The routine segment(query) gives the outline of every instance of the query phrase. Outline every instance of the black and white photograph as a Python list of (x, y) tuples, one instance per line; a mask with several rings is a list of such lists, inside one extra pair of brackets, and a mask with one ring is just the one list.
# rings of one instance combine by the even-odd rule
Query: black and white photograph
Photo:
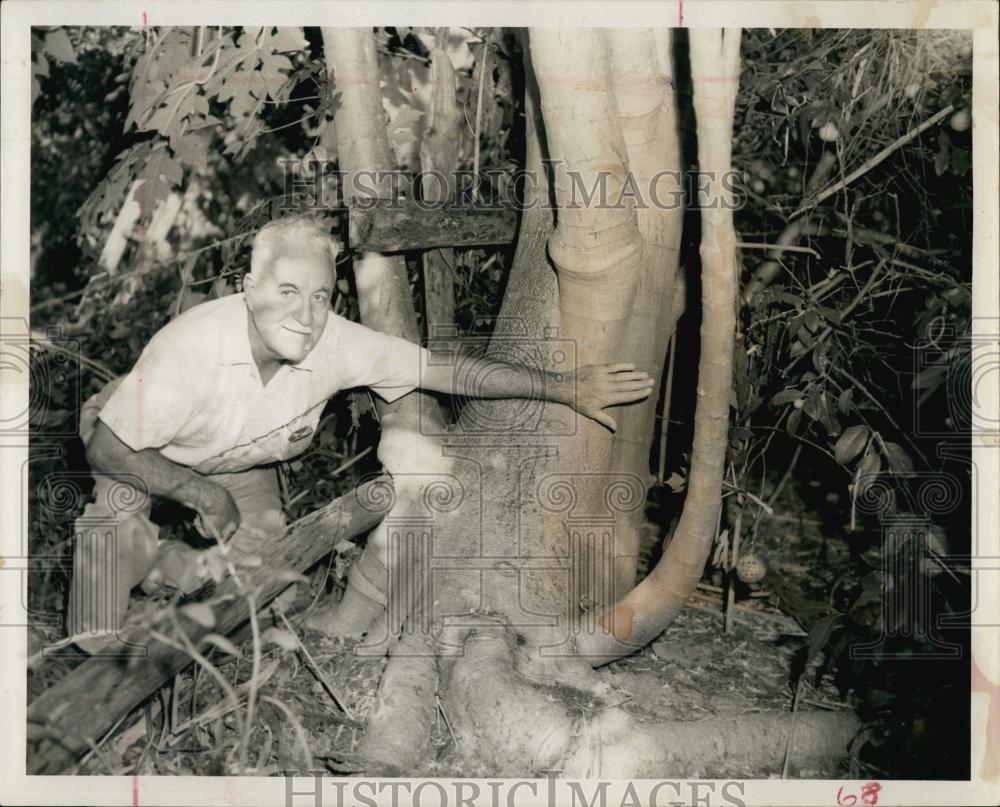
[(0, 629), (4, 804), (491, 806), (992, 804), (1000, 800), (1000, 251), (998, 235), (998, 7), (989, 2), (375, 3), (14, 3), (3, 4), (3, 228), (0, 288)]

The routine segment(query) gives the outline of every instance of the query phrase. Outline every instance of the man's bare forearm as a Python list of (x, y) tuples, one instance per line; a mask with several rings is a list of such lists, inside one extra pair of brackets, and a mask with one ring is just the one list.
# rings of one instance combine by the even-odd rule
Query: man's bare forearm
[(87, 458), (92, 467), (117, 479), (128, 482), (136, 477), (142, 479), (149, 493), (167, 497), (196, 510), (201, 509), (203, 480), (190, 469), (172, 462), (155, 449), (133, 450), (116, 436), (106, 424), (98, 420), (97, 426), (87, 446)]
[(485, 358), (474, 358), (465, 356), (456, 363), (451, 355), (432, 352), (434, 362), (423, 368), (421, 386), (425, 389), (465, 397), (490, 398), (522, 398), (543, 399), (569, 404), (572, 399), (571, 383), (561, 374), (552, 373), (544, 370)]
[(487, 359), (463, 359), (456, 363), (450, 357), (432, 353), (432, 361), (421, 373), (421, 386), (426, 389), (468, 397), (491, 398), (527, 398), (548, 400), (568, 405), (613, 431), (617, 428), (617, 421), (603, 409), (636, 402), (648, 397), (656, 381), (645, 371), (636, 369), (632, 363), (589, 364), (564, 373), (552, 373), (539, 369)]

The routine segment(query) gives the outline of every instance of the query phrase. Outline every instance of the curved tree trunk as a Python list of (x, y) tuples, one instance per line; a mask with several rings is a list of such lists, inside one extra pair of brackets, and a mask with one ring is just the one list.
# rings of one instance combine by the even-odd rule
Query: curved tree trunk
[[(402, 557), (416, 534), (425, 536), (406, 577), (389, 578), (413, 592), (400, 643), (392, 648), (360, 758), (367, 773), (404, 773), (416, 767), (438, 701), (469, 763), (496, 775), (523, 776), (558, 769), (571, 776), (724, 776), (742, 768), (779, 769), (791, 723), (789, 715), (758, 716), (743, 722), (670, 723), (618, 705), (591, 665), (622, 655), (660, 632), (686, 600), (701, 574), (716, 527), (727, 431), (736, 288), (731, 210), (707, 209), (703, 226), (704, 317), (695, 448), (688, 498), (679, 532), (655, 571), (634, 590), (636, 531), (650, 478), (648, 466), (655, 400), (619, 410), (617, 434), (577, 416), (569, 407), (540, 401), (474, 401), (466, 405), (454, 430), (400, 439), (405, 417), (383, 419), (380, 455), (402, 493), (365, 556)], [(683, 207), (644, 207), (630, 200), (626, 182), (647, 183), (666, 167), (679, 173), (658, 180), (659, 198), (668, 199), (681, 169), (666, 31), (574, 31), (534, 29), (526, 67), (527, 168), (542, 178), (543, 158), (556, 160), (553, 181), (535, 189), (539, 199), (557, 200), (556, 221), (547, 206), (529, 204), (521, 220), (517, 249), (490, 355), (556, 370), (568, 364), (629, 360), (658, 375), (681, 307), (676, 301), (678, 248)], [(738, 32), (692, 34), (702, 171), (727, 170), (738, 62)], [(374, 48), (365, 32), (323, 32), (342, 96), (337, 129), (343, 170), (377, 167), (376, 156), (352, 157), (351, 139), (366, 136), (350, 117), (362, 100), (351, 96), (352, 71), (374, 70)], [(792, 759), (797, 765), (825, 763), (843, 754), (857, 724), (852, 715), (798, 715)], [(608, 203), (569, 204), (577, 181), (576, 195), (605, 181)], [(365, 256), (359, 268), (359, 293), (372, 294), (367, 261), (386, 262), (381, 256)], [(366, 603), (349, 590), (340, 611), (363, 615)], [(409, 291), (397, 281), (389, 298), (405, 309)], [(382, 629), (360, 651), (386, 652)], [(364, 120), (384, 139), (384, 125), (372, 109)], [(364, 320), (382, 327), (363, 296)], [(601, 625), (588, 622), (581, 606), (604, 618)], [(423, 487), (406, 482), (420, 468)]]
[(609, 661), (642, 647), (663, 631), (683, 608), (702, 575), (717, 530), (727, 441), (738, 279), (735, 256), (735, 234), (732, 222), (733, 196), (723, 183), (723, 177), (731, 170), (731, 143), (734, 108), (739, 76), (739, 29), (713, 30), (691, 30), (690, 35), (691, 66), (698, 131), (699, 169), (709, 180), (701, 206), (702, 321), (695, 424), (688, 492), (680, 522), (662, 557), (651, 573), (616, 605), (600, 615), (595, 629), (581, 634), (580, 650), (597, 664)]

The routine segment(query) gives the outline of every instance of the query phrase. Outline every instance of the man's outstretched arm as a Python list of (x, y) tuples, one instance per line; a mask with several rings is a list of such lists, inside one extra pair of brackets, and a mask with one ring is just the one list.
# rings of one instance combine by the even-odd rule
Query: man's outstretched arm
[(95, 430), (87, 445), (86, 456), (93, 469), (127, 482), (129, 476), (138, 477), (145, 482), (149, 493), (167, 497), (184, 505), (199, 513), (203, 527), (210, 537), (225, 542), (240, 525), (240, 514), (229, 492), (219, 485), (202, 477), (187, 467), (172, 462), (155, 449), (150, 448), (136, 451), (119, 439), (103, 421), (98, 420)]
[(647, 397), (655, 383), (646, 371), (636, 370), (632, 363), (616, 363), (584, 366), (568, 373), (553, 373), (520, 365), (488, 359), (464, 359), (457, 366), (446, 357), (438, 355), (441, 361), (435, 361), (422, 368), (421, 387), (428, 390), (469, 397), (492, 398), (542, 398), (567, 405), (614, 431), (618, 426), (613, 417), (603, 410), (607, 407), (635, 402)]

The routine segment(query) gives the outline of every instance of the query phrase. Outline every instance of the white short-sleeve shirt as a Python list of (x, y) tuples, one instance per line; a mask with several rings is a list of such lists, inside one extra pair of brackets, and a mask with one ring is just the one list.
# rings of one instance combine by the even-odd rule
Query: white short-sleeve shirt
[(248, 332), (248, 311), (242, 294), (236, 294), (192, 307), (153, 336), (134, 367), (98, 414), (100, 419), (133, 450), (159, 449), (166, 458), (204, 473), (234, 472), (293, 457), (306, 449), (310, 443), (326, 400), (342, 389), (366, 386), (390, 402), (413, 390), (419, 384), (421, 359), (426, 363), (426, 349), (404, 339), (382, 333), (331, 313), (318, 343), (299, 364), (284, 364), (265, 386), (251, 354)]

